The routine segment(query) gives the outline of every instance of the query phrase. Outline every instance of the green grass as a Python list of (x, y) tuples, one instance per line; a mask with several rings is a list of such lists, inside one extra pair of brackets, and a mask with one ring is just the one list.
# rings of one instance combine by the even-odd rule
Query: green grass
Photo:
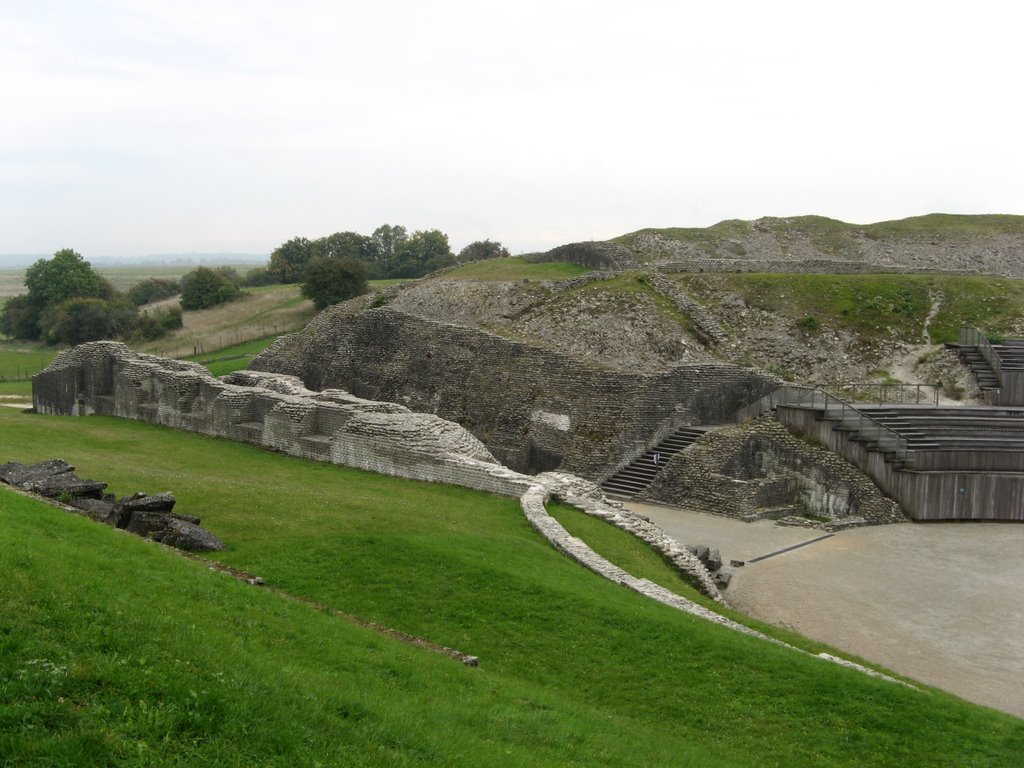
[(43, 370), (52, 360), (58, 352), (58, 348), (35, 343), (22, 342), (0, 339), (0, 382), (8, 382), (12, 383), (29, 381), (31, 376)]
[(532, 263), (518, 257), (503, 257), (465, 264), (440, 276), (441, 279), (479, 280), (488, 281), (555, 280), (570, 278), (586, 273), (590, 270), (580, 265), (556, 262)]
[(251, 360), (274, 342), (279, 337), (272, 336), (251, 341), (218, 350), (213, 354), (204, 354), (190, 356), (184, 359), (203, 364), (214, 376), (222, 376), (228, 373), (247, 368)]
[(920, 343), (925, 320), (930, 310), (933, 296), (942, 296), (940, 310), (929, 328), (934, 343), (957, 341), (960, 325), (973, 325), (995, 333), (1004, 333), (1024, 320), (1024, 280), (941, 275), (919, 275), (703, 274), (677, 277), (681, 284), (699, 300), (711, 305), (727, 294), (740, 295), (750, 306), (791, 318), (795, 332), (807, 332), (808, 318), (814, 318), (814, 333), (837, 331), (853, 333), (865, 340), (884, 339)]
[[(95, 574), (65, 551), (46, 551), (60, 521), (32, 539), (0, 537), (6, 624), (37, 616), (0, 635), (0, 642), (29, 644), (24, 652), (0, 654), (1, 662), (23, 670), (32, 658), (70, 667), (80, 655), (91, 668), (122, 652), (154, 660), (164, 676), (179, 669), (167, 659), (180, 659), (202, 704), (195, 724), (180, 709), (191, 696), (175, 675), (164, 685), (159, 675), (107, 682), (105, 665), (89, 686), (89, 699), (73, 718), (53, 709), (25, 719), (44, 685), (0, 699), (17, 709), (0, 734), (34, 744), (39, 765), (74, 741), (130, 751), (137, 740), (160, 746), (145, 753), (154, 761), (251, 764), (252, 751), (266, 752), (268, 762), (312, 764), (333, 747), (354, 750), (348, 764), (372, 763), (367, 738), (390, 747), (381, 764), (432, 764), (727, 765), (1016, 765), (1024, 745), (1024, 723), (937, 692), (904, 689), (750, 639), (657, 605), (585, 571), (558, 554), (529, 527), (515, 501), (448, 486), (410, 482), (292, 458), (242, 445), (110, 418), (49, 417), (0, 411), (0, 459), (39, 460), (58, 452), (88, 476), (109, 480), (115, 492), (172, 490), (180, 511), (195, 514), (230, 546), (219, 557), (297, 595), (481, 656), (481, 668), (467, 671), (447, 660), (410, 654), (396, 673), (390, 660), (398, 651), (361, 652), (382, 642), (323, 626), (313, 630), (289, 608), (242, 589), (226, 606), (203, 568), (172, 578), (156, 565), (160, 553), (96, 525), (95, 536), (82, 538), (79, 520), (65, 545), (92, 552), (95, 538), (110, 539), (94, 556)], [(151, 723), (132, 700), (151, 710), (165, 700), (180, 713)], [(90, 630), (76, 628), (74, 614), (95, 615), (93, 629), (106, 643), (91, 651)], [(385, 679), (364, 695), (362, 675)], [(357, 724), (342, 714), (356, 705), (363, 716)], [(211, 688), (215, 668), (232, 682)], [(25, 594), (39, 571), (54, 572)], [(79, 720), (103, 706), (91, 725)], [(153, 603), (154, 611), (139, 611), (137, 601)], [(130, 623), (122, 643), (115, 627)], [(259, 729), (252, 748), (245, 734)], [(176, 592), (202, 599), (177, 601)], [(140, 564), (136, 549), (152, 558)]]

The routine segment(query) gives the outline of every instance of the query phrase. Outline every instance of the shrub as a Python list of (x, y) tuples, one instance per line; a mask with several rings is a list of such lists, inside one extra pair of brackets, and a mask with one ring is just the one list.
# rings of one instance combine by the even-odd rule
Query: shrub
[(222, 272), (205, 267), (200, 267), (182, 277), (181, 307), (186, 310), (196, 310), (211, 307), (237, 299), (242, 295), (242, 290)]
[(149, 278), (134, 285), (129, 289), (127, 295), (134, 305), (139, 306), (176, 295), (181, 291), (181, 283), (176, 280), (160, 278)]
[(367, 291), (367, 268), (365, 263), (352, 257), (334, 258), (316, 258), (306, 267), (305, 280), (301, 287), (302, 295), (312, 300), (317, 309), (321, 310), (328, 306), (355, 297)]
[(170, 307), (144, 311), (138, 319), (136, 335), (142, 339), (148, 341), (154, 340), (162, 337), (174, 330), (181, 328), (183, 324), (182, 311), (179, 307)]

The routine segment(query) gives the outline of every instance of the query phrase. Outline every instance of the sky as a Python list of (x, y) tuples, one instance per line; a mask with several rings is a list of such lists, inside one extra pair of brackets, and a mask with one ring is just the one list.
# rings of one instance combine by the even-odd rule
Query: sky
[(470, 1), (344, 0), (0, 0), (0, 253), (48, 253), (69, 246), (87, 257), (226, 252), (265, 253), (294, 236), (318, 237), (338, 231), (371, 232), (382, 223), (445, 231), (455, 251), (477, 239), (499, 240), (516, 253), (615, 236), (646, 227), (707, 226), (724, 219), (818, 214), (860, 224), (937, 212), (1024, 214), (1024, 154), (1021, 150), (1024, 5), (1014, 2), (874, 2), (567, 0)]

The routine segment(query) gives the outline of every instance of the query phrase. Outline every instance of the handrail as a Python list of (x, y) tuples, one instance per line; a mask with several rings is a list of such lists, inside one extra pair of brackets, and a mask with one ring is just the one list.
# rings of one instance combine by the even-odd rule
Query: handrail
[(780, 405), (789, 405), (820, 410), (829, 418), (836, 412), (840, 423), (855, 426), (858, 436), (874, 441), (884, 451), (894, 453), (897, 459), (904, 462), (906, 466), (913, 468), (915, 454), (906, 439), (854, 405), (822, 389), (790, 385), (784, 386), (737, 411), (737, 420), (741, 422), (749, 418), (754, 418)]
[[(830, 384), (825, 386), (826, 390), (839, 396), (848, 398), (850, 402), (857, 403), (859, 395), (866, 395), (859, 398), (863, 402), (876, 402), (880, 405), (887, 404), (910, 404), (919, 405), (923, 403), (938, 406), (941, 387), (935, 385), (875, 382), (855, 382), (844, 384)], [(877, 390), (877, 397), (867, 395)], [(897, 393), (895, 397), (891, 396), (893, 391)]]
[(1002, 388), (1003, 380), (1002, 359), (986, 336), (980, 329), (970, 326), (961, 326), (960, 331), (960, 344), (964, 346), (975, 346), (984, 360), (988, 363), (996, 375), (997, 382)]

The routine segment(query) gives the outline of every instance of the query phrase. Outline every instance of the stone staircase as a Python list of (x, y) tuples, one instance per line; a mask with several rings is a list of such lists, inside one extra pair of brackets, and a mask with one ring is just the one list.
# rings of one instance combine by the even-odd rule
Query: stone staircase
[(673, 456), (696, 441), (711, 428), (709, 427), (684, 426), (678, 429), (660, 442), (645, 452), (601, 483), (602, 490), (610, 496), (621, 498), (632, 498), (649, 486), (655, 477)]
[[(961, 342), (950, 346), (956, 349), (961, 360), (971, 370), (986, 401), (994, 405), (1020, 405), (1019, 397), (1021, 388), (1019, 379), (1024, 373), (1024, 339), (1008, 339), (999, 344), (992, 344), (982, 339), (974, 338), (973, 342), (965, 342), (965, 336), (962, 332)], [(987, 353), (982, 352), (979, 343), (984, 343)], [(979, 335), (976, 329), (967, 329)], [(1000, 390), (1006, 390), (1001, 397)]]
[(978, 384), (979, 389), (983, 392), (1000, 388), (997, 375), (988, 362), (984, 359), (976, 346), (958, 345), (957, 348), (960, 359), (971, 371)]

